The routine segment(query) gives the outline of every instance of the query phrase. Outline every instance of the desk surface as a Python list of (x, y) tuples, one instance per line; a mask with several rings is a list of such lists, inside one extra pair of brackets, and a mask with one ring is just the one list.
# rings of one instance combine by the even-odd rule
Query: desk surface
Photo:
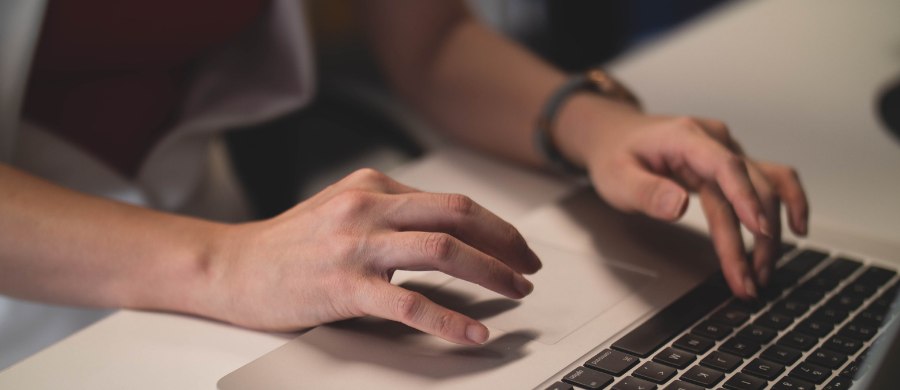
[[(735, 3), (658, 42), (651, 43), (613, 65), (612, 70), (634, 87), (640, 94), (651, 111), (710, 116), (726, 120), (751, 154), (796, 165), (801, 171), (813, 203), (813, 235), (819, 226), (842, 226), (851, 231), (894, 242), (900, 241), (900, 209), (894, 202), (900, 186), (900, 144), (883, 132), (872, 111), (874, 92), (889, 79), (900, 76), (900, 2), (893, 0), (868, 0), (854, 3), (841, 0), (791, 2), (771, 0)], [(251, 331), (208, 320), (176, 314), (121, 311), (0, 373), (0, 388), (183, 389), (214, 388), (217, 379), (283, 344), (298, 334), (276, 334)], [(394, 178), (429, 191), (462, 192), (514, 223), (530, 210), (567, 193), (571, 184), (451, 149), (436, 153), (395, 173)], [(691, 206), (686, 217), (690, 224), (704, 224), (698, 209)]]

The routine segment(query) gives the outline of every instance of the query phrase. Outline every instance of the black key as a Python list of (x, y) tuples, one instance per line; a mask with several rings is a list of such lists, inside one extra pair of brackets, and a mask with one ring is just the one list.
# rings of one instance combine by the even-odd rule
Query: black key
[(754, 322), (755, 325), (777, 330), (783, 330), (793, 322), (793, 318), (781, 314), (775, 313), (770, 311), (759, 316)]
[(730, 334), (733, 330), (730, 326), (710, 321), (703, 321), (690, 332), (716, 340), (721, 340)]
[(818, 309), (811, 314), (809, 318), (817, 321), (826, 323), (837, 324), (844, 321), (847, 317), (849, 313), (846, 311), (825, 306)]
[(689, 326), (707, 314), (730, 297), (731, 293), (720, 272), (674, 302), (614, 343), (611, 348), (643, 357), (647, 357)]
[(714, 351), (701, 360), (699, 364), (712, 368), (729, 373), (739, 366), (743, 363), (743, 359), (739, 357), (722, 352)]
[(858, 361), (854, 361), (849, 364), (840, 372), (840, 376), (854, 380), (858, 380), (860, 378), (861, 374), (860, 370), (861, 366)]
[(856, 353), (862, 346), (864, 342), (851, 338), (845, 337), (838, 335), (836, 335), (829, 338), (824, 342), (823, 347), (842, 353), (849, 355)]
[(787, 316), (796, 318), (806, 313), (809, 309), (809, 305), (804, 303), (790, 300), (785, 300), (780, 302), (779, 302), (773, 306), (772, 311)]
[(852, 380), (846, 378), (838, 377), (831, 380), (822, 390), (847, 390), (853, 385)]
[(796, 249), (796, 245), (791, 243), (786, 242), (782, 242), (781, 245), (781, 251), (780, 251), (782, 256)]
[(776, 337), (777, 334), (778, 333), (770, 329), (754, 325), (748, 325), (738, 332), (737, 336), (745, 339), (757, 342), (763, 344), (767, 343)]
[(775, 300), (781, 297), (783, 293), (785, 287), (781, 283), (777, 282), (771, 282), (766, 286), (758, 289), (758, 294), (759, 300), (770, 302)]
[(852, 260), (841, 257), (842, 258), (838, 258), (822, 270), (819, 275), (827, 277), (834, 278), (841, 280), (845, 279), (858, 269), (863, 264), (859, 261)]
[(816, 386), (811, 383), (795, 378), (789, 376), (785, 376), (777, 381), (772, 388), (774, 390), (814, 390)]
[(724, 388), (731, 390), (761, 390), (765, 388), (767, 384), (766, 380), (762, 380), (739, 372), (723, 384)]
[(573, 390), (573, 389), (572, 385), (560, 382), (556, 382), (549, 387), (544, 390)]
[(809, 319), (805, 319), (807, 320), (802, 321), (794, 328), (796, 331), (818, 337), (823, 337), (829, 334), (833, 329), (834, 325)]
[(795, 367), (790, 373), (790, 375), (806, 381), (808, 381), (816, 384), (820, 384), (831, 374), (831, 370), (806, 362), (802, 362)]
[(712, 387), (722, 380), (725, 374), (719, 371), (701, 366), (694, 366), (683, 374), (679, 379), (708, 388)]
[(677, 340), (673, 345), (674, 346), (681, 349), (698, 354), (702, 354), (708, 351), (716, 342), (704, 337), (691, 334), (686, 334)]
[(617, 376), (619, 376), (633, 367), (641, 360), (636, 357), (617, 351), (606, 349), (586, 362), (584, 366), (602, 371)]
[(784, 371), (785, 367), (780, 364), (769, 362), (765, 360), (756, 358), (745, 366), (742, 372), (759, 377), (768, 381), (773, 380), (779, 376)]
[(878, 312), (884, 314), (888, 313), (892, 306), (894, 298), (893, 296), (887, 296), (886, 297), (884, 293), (882, 296), (874, 300), (866, 309), (866, 310)]
[(659, 353), (653, 358), (654, 361), (668, 365), (679, 369), (683, 369), (696, 359), (696, 355), (692, 353), (679, 350), (669, 347), (667, 347)]
[(779, 286), (783, 288), (787, 288), (792, 286), (796, 284), (800, 277), (804, 275), (799, 274), (795, 271), (788, 269), (780, 268), (775, 270), (775, 271), (770, 278), (769, 283), (771, 285), (775, 285)]
[(812, 278), (803, 284), (803, 288), (810, 288), (822, 290), (829, 291), (835, 288), (840, 282), (840, 280), (835, 278), (824, 276), (820, 274)]
[(806, 361), (815, 364), (832, 369), (838, 368), (847, 361), (847, 355), (826, 349), (820, 348), (807, 357)]
[(791, 331), (780, 338), (777, 343), (781, 345), (797, 349), (803, 351), (808, 351), (813, 346), (818, 343), (818, 339), (814, 337), (797, 332)]
[(821, 289), (802, 287), (794, 291), (788, 295), (788, 299), (802, 302), (810, 304), (814, 304), (818, 303), (822, 299), (823, 299), (827, 291)]
[(828, 257), (828, 254), (808, 249), (798, 254), (784, 265), (780, 269), (790, 270), (797, 273), (801, 277), (817, 266)]
[(750, 301), (749, 302), (740, 300), (739, 299), (735, 299), (729, 303), (727, 307), (733, 309), (740, 310), (749, 313), (755, 313), (757, 312), (766, 306), (766, 303), (758, 300)]
[(663, 390), (703, 390), (703, 388), (698, 386), (681, 381), (677, 380), (673, 382)]
[(858, 282), (854, 282), (846, 286), (841, 292), (848, 295), (863, 299), (867, 299), (875, 293), (877, 289), (877, 287), (873, 285)]
[(867, 348), (863, 350), (863, 351), (857, 358), (857, 360), (861, 361), (865, 360), (868, 356), (870, 352), (870, 348)]
[(600, 372), (582, 367), (578, 367), (563, 378), (564, 382), (588, 389), (602, 389), (612, 382), (614, 378), (611, 376)]
[(859, 339), (864, 341), (868, 341), (874, 336), (878, 328), (851, 322), (839, 330), (838, 334), (844, 336)]
[(862, 299), (850, 296), (842, 293), (835, 296), (829, 300), (826, 304), (826, 306), (836, 309), (851, 312), (857, 309), (862, 303)]
[(617, 383), (612, 387), (612, 390), (656, 390), (658, 386), (654, 384), (645, 380), (632, 377), (628, 376)]
[(632, 373), (634, 376), (658, 383), (664, 383), (666, 382), (677, 373), (677, 370), (671, 367), (653, 362), (646, 362)]
[(742, 310), (726, 307), (713, 314), (710, 318), (711, 320), (734, 327), (739, 326), (746, 322), (750, 315)]
[(866, 269), (854, 282), (872, 285), (876, 287), (881, 286), (896, 275), (896, 272), (878, 267), (873, 266)]
[(798, 350), (780, 345), (774, 345), (767, 348), (760, 356), (768, 360), (785, 365), (792, 365), (802, 356), (802, 352)]
[(872, 310), (864, 310), (855, 317), (853, 321), (861, 324), (870, 326), (875, 327), (879, 327), (883, 324), (885, 319), (885, 315)]
[(719, 351), (725, 352), (742, 357), (749, 357), (759, 351), (761, 347), (759, 343), (738, 338), (731, 338), (725, 342), (719, 347)]

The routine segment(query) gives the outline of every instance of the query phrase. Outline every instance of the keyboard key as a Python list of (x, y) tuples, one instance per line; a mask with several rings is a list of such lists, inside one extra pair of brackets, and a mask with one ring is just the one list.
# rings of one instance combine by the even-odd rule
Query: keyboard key
[(867, 310), (877, 312), (884, 314), (889, 312), (893, 304), (894, 300), (894, 296), (886, 296), (884, 293), (882, 296), (874, 300), (866, 309)]
[(675, 380), (663, 390), (703, 390), (703, 388), (695, 385), (691, 384), (678, 380)]
[(762, 380), (739, 372), (723, 384), (724, 388), (731, 390), (761, 390), (765, 388), (767, 384), (766, 380)]
[(738, 332), (737, 336), (745, 339), (763, 344), (767, 343), (773, 339), (777, 336), (777, 332), (770, 329), (754, 325), (748, 325)]
[(783, 372), (785, 368), (783, 365), (766, 361), (758, 358), (752, 361), (745, 366), (742, 372), (753, 375), (768, 381), (773, 380), (779, 376)]
[(863, 310), (854, 318), (853, 322), (874, 327), (880, 327), (884, 323), (885, 319), (884, 313), (878, 313), (877, 311), (869, 310)]
[(773, 281), (766, 286), (758, 289), (758, 299), (762, 301), (770, 302), (775, 300), (781, 297), (785, 288), (781, 283)]
[(819, 274), (821, 276), (835, 278), (841, 280), (845, 279), (855, 272), (862, 264), (862, 262), (840, 257), (842, 258), (838, 258), (822, 270)]
[(755, 325), (777, 330), (783, 330), (793, 322), (793, 318), (776, 313), (771, 312), (767, 312), (758, 317), (754, 322)]
[(774, 345), (767, 348), (760, 356), (771, 361), (785, 365), (792, 365), (802, 356), (802, 352), (793, 348), (787, 347), (780, 345)]
[(796, 331), (818, 337), (823, 337), (829, 334), (833, 329), (834, 325), (809, 319), (805, 319), (807, 320), (802, 321), (794, 328)]
[(766, 306), (766, 303), (758, 300), (750, 301), (748, 302), (737, 299), (733, 299), (727, 306), (729, 308), (743, 311), (747, 313), (756, 313), (760, 310)]
[(786, 376), (776, 381), (772, 388), (774, 390), (814, 390), (816, 386), (811, 383), (795, 378), (788, 376)]
[(794, 291), (788, 295), (788, 299), (803, 302), (809, 304), (815, 304), (822, 300), (828, 291), (822, 290), (822, 289), (801, 287)]
[(858, 380), (864, 372), (861, 369), (862, 365), (858, 361), (854, 361), (849, 364), (841, 371), (839, 375), (853, 380)]
[(791, 243), (785, 242), (783, 241), (781, 244), (781, 255), (783, 256), (796, 249), (796, 245)]
[(844, 321), (847, 317), (849, 313), (846, 311), (825, 306), (818, 309), (811, 314), (809, 318), (817, 321), (826, 323), (837, 324)]
[(841, 293), (830, 299), (826, 304), (826, 306), (832, 308), (849, 312), (856, 310), (862, 303), (862, 299), (861, 299)]
[(617, 351), (606, 349), (586, 362), (584, 366), (602, 371), (618, 377), (636, 365), (640, 361), (637, 357)]
[(785, 300), (775, 304), (771, 310), (774, 312), (787, 316), (795, 318), (801, 316), (806, 313), (809, 309), (809, 305), (804, 303), (790, 300)]
[(714, 351), (701, 360), (699, 364), (712, 368), (729, 373), (743, 363), (743, 359), (739, 357), (722, 352)]
[(614, 390), (656, 390), (658, 386), (654, 384), (645, 380), (632, 377), (628, 376), (617, 383), (611, 388)]
[(609, 375), (593, 370), (582, 367), (578, 367), (563, 378), (564, 382), (592, 390), (601, 389), (605, 387), (613, 381), (613, 377)]
[(804, 275), (814, 268), (827, 258), (829, 254), (809, 249), (802, 251), (784, 265), (780, 269), (789, 270), (795, 272), (802, 277)]
[(831, 374), (831, 370), (806, 362), (802, 362), (795, 367), (790, 373), (790, 375), (798, 378), (807, 381), (817, 384), (821, 384)]
[(873, 285), (858, 282), (854, 282), (845, 287), (841, 292), (848, 295), (863, 299), (867, 299), (875, 293), (877, 289), (877, 287)]
[(802, 334), (802, 333), (791, 331), (780, 338), (777, 343), (781, 345), (797, 349), (803, 351), (808, 351), (813, 346), (818, 343), (818, 339), (814, 337)]
[(544, 390), (574, 390), (572, 386), (572, 385), (560, 382), (557, 382), (548, 387)]
[(826, 349), (820, 348), (807, 357), (806, 361), (815, 364), (832, 369), (840, 368), (847, 360), (847, 355)]
[(878, 287), (884, 284), (896, 275), (896, 272), (878, 267), (872, 266), (867, 269), (857, 278), (855, 282), (860, 283), (867, 284)]
[(853, 384), (851, 380), (846, 378), (838, 377), (831, 380), (822, 390), (848, 390)]
[(679, 350), (669, 347), (667, 347), (659, 353), (653, 358), (654, 361), (668, 365), (679, 369), (683, 369), (685, 368), (696, 359), (696, 355), (692, 353)]
[(634, 376), (658, 383), (664, 383), (666, 382), (677, 373), (677, 370), (671, 367), (653, 362), (646, 362), (633, 372)]
[(840, 282), (840, 280), (832, 277), (824, 276), (820, 273), (820, 274), (812, 278), (803, 284), (803, 288), (810, 288), (822, 290), (826, 291), (830, 291), (836, 287)]
[(877, 328), (856, 323), (852, 322), (843, 327), (838, 333), (840, 335), (853, 338), (859, 339), (864, 341), (868, 341), (874, 336), (877, 331)]
[(823, 347), (842, 353), (849, 355), (856, 353), (862, 346), (863, 342), (858, 340), (838, 335), (836, 335), (829, 338), (824, 342)]
[(702, 336), (717, 340), (722, 340), (734, 331), (730, 326), (710, 321), (704, 321), (690, 331), (693, 333)]
[(692, 324), (706, 315), (730, 297), (731, 293), (720, 272), (718, 273), (671, 304), (614, 343), (611, 348), (641, 357), (647, 357)]
[(870, 352), (870, 348), (867, 348), (863, 350), (863, 351), (857, 358), (857, 360), (861, 361), (865, 360), (868, 356)]
[(708, 351), (716, 342), (704, 337), (691, 334), (686, 334), (673, 343), (673, 346), (697, 354), (702, 354)]
[(720, 371), (700, 366), (694, 366), (686, 372), (679, 379), (708, 388), (712, 387), (722, 380), (724, 373)]
[(738, 338), (731, 338), (725, 342), (719, 347), (719, 351), (726, 352), (738, 356), (746, 358), (751, 356), (760, 350), (761, 347), (759, 343)]
[(749, 317), (749, 314), (742, 310), (726, 307), (713, 314), (710, 318), (711, 320), (734, 327), (739, 326), (746, 322)]

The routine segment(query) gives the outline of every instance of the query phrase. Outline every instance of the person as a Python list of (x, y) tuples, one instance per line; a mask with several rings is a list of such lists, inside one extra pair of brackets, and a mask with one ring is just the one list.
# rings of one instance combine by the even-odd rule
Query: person
[[(226, 224), (171, 213), (189, 194), (210, 135), (230, 127), (266, 120), (305, 105), (312, 93), (311, 64), (301, 12), (295, 0), (191, 0), (120, 3), (108, 0), (55, 0), (44, 13), (39, 6), (18, 7), (17, 21), (44, 22), (22, 117), (0, 131), (5, 156), (0, 169), (0, 293), (19, 298), (72, 305), (176, 311), (203, 316), (254, 329), (289, 331), (368, 314), (394, 320), (458, 344), (484, 344), (489, 331), (480, 323), (389, 282), (395, 270), (438, 270), (518, 300), (536, 288), (524, 277), (540, 270), (542, 264), (515, 228), (463, 195), (420, 192), (369, 168), (357, 171), (280, 215), (267, 220)], [(581, 90), (566, 96), (552, 119), (549, 143), (562, 161), (585, 170), (600, 196), (617, 209), (674, 222), (686, 209), (689, 191), (697, 190), (726, 279), (737, 298), (753, 299), (768, 280), (780, 242), (781, 203), (785, 203), (790, 228), (801, 236), (807, 232), (808, 205), (796, 172), (787, 166), (748, 158), (722, 121), (684, 116), (662, 116), (645, 113), (632, 101)], [(482, 25), (461, 1), (369, 0), (358, 2), (375, 55), (394, 90), (414, 108), (454, 138), (466, 144), (533, 167), (547, 167), (549, 162), (533, 143), (536, 117), (568, 76), (526, 50)], [(43, 153), (38, 138), (49, 144), (62, 137), (101, 161), (112, 184), (87, 186), (74, 179), (98, 180), (72, 171), (88, 164), (54, 163), (67, 153)], [(754, 235), (752, 263), (745, 258), (741, 224)]]

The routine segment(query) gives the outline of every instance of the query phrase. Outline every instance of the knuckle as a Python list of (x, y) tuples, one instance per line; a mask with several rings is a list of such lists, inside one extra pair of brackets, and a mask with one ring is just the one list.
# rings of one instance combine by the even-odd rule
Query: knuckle
[(676, 117), (671, 120), (674, 126), (680, 129), (688, 131), (695, 134), (698, 134), (703, 132), (702, 128), (699, 124), (694, 118), (687, 116), (679, 116), (681, 117)]
[(450, 212), (464, 217), (472, 214), (476, 206), (475, 202), (467, 196), (459, 194), (443, 194), (443, 203), (445, 208)]
[(437, 322), (434, 327), (438, 335), (443, 336), (447, 336), (453, 334), (453, 316), (446, 313), (437, 317)]
[(339, 214), (346, 215), (357, 215), (359, 214), (368, 207), (372, 199), (370, 194), (362, 190), (354, 189), (352, 190), (344, 191), (334, 197), (331, 201), (332, 205)]
[(415, 292), (409, 291), (404, 291), (395, 296), (391, 304), (391, 310), (393, 315), (402, 322), (407, 322), (412, 321), (416, 318), (421, 306), (421, 295)]
[(423, 250), (428, 258), (437, 261), (445, 261), (451, 259), (457, 249), (456, 240), (450, 235), (443, 233), (430, 233), (425, 236), (423, 242)]

